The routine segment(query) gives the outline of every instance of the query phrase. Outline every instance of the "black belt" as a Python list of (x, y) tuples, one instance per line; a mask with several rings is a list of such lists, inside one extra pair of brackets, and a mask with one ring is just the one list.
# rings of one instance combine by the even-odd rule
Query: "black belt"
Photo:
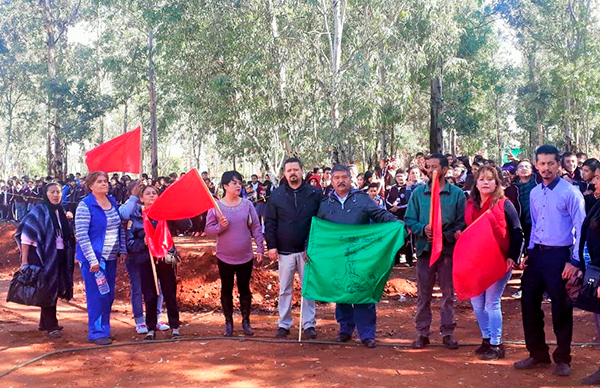
[(550, 246), (539, 244), (535, 244), (535, 247), (541, 250), (551, 250), (565, 248), (571, 248), (568, 246)]

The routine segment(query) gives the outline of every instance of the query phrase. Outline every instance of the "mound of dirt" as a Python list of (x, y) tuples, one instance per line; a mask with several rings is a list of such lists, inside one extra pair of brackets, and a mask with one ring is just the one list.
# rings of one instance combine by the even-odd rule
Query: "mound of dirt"
[(9, 222), (2, 222), (0, 225), (0, 269), (10, 268), (12, 269), (20, 265), (20, 257), (18, 248), (14, 239), (14, 235), (17, 228), (17, 224)]

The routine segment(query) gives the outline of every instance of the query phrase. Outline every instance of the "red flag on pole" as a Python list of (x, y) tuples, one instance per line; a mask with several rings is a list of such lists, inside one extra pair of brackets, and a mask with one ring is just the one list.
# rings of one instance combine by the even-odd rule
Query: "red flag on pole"
[(127, 172), (136, 174), (140, 174), (140, 156), (141, 126), (134, 130), (126, 133), (100, 145), (85, 153), (87, 167), (89, 171), (120, 172)]
[(173, 240), (167, 224), (166, 220), (159, 220), (155, 229), (148, 216), (148, 210), (142, 210), (144, 230), (147, 237), (147, 244), (152, 257), (163, 258), (167, 255), (169, 250), (173, 245)]
[(457, 296), (462, 301), (479, 295), (506, 274), (506, 264), (505, 257), (494, 234), (493, 216), (489, 210), (468, 227), (460, 236), (455, 246), (453, 256), (453, 283)]
[(214, 207), (220, 212), (215, 200), (196, 169), (192, 169), (164, 191), (154, 203), (148, 211), (148, 217), (154, 220), (176, 220), (194, 217), (203, 213)]
[(442, 222), (442, 218), (440, 196), (440, 189), (439, 185), (438, 172), (434, 170), (432, 178), (431, 192), (430, 211), (430, 221), (429, 223), (433, 233), (433, 238), (431, 245), (430, 267), (433, 266), (441, 254), (443, 245)]

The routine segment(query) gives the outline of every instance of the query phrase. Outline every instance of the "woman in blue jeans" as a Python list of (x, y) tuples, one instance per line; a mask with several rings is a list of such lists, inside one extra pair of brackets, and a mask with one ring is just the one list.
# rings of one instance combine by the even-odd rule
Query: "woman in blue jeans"
[[(111, 344), (110, 331), (110, 315), (112, 304), (114, 300), (114, 290), (116, 277), (117, 259), (125, 260), (126, 256), (126, 246), (125, 233), (115, 199), (108, 195), (108, 175), (103, 172), (93, 172), (87, 175), (86, 181), (87, 187), (92, 191), (78, 205), (75, 218), (75, 233), (77, 238), (76, 259), (79, 263), (81, 268), (81, 273), (85, 286), (88, 317), (88, 340), (98, 345), (106, 345)], [(109, 292), (104, 292), (107, 283)]]
[[(496, 169), (490, 166), (484, 166), (479, 168), (474, 177), (475, 184), (465, 210), (465, 220), (467, 227), (489, 210), (489, 215), (494, 221), (494, 231), (497, 241), (506, 260), (506, 272), (503, 276), (480, 295), (471, 299), (472, 306), (482, 334), (482, 344), (475, 352), (483, 360), (494, 360), (504, 358), (505, 352), (502, 342), (502, 322), (501, 299), (504, 290), (511, 277), (513, 267), (518, 263), (522, 253), (524, 237), (518, 214), (514, 206), (504, 195), (500, 177)], [(457, 239), (461, 232), (457, 232)]]

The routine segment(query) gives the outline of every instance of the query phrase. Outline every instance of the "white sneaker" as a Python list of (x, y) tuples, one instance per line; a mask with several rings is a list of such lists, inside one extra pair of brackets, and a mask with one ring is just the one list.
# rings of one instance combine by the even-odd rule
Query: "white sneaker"
[(162, 321), (159, 321), (157, 324), (157, 330), (162, 331), (166, 331), (170, 329), (170, 326), (166, 323)]
[(147, 334), (148, 332), (148, 328), (146, 324), (136, 324), (136, 330), (137, 334)]

